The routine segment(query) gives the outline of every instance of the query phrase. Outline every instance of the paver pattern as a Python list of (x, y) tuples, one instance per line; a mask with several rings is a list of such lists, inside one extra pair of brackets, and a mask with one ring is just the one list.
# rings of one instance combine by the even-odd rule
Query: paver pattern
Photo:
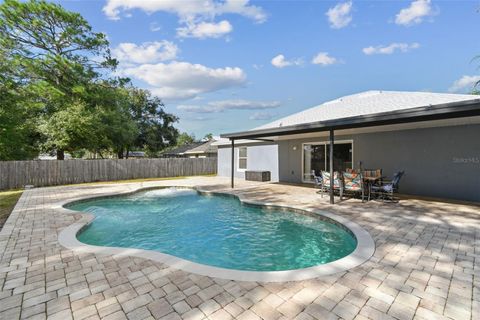
[[(462, 205), (416, 200), (404, 200), (396, 204), (373, 201), (366, 203), (351, 199), (332, 206), (328, 204), (328, 197), (321, 198), (312, 188), (278, 184), (256, 184), (239, 181), (238, 188), (233, 191), (228, 188), (229, 180), (217, 177), (197, 177), (180, 180), (134, 183), (63, 186), (26, 190), (0, 233), (0, 319), (173, 319), (303, 319), (480, 319), (480, 208), (472, 205)], [(66, 214), (55, 210), (52, 205), (59, 201), (85, 195), (95, 196), (140, 187), (176, 185), (181, 186), (202, 186), (206, 189), (231, 191), (252, 200), (293, 205), (299, 207), (324, 209), (352, 220), (370, 232), (376, 244), (375, 256), (363, 264), (346, 272), (306, 281), (281, 283), (238, 282), (207, 277), (189, 273), (148, 260), (130, 257), (76, 252), (63, 248), (56, 239), (60, 231), (81, 218), (82, 214)]]

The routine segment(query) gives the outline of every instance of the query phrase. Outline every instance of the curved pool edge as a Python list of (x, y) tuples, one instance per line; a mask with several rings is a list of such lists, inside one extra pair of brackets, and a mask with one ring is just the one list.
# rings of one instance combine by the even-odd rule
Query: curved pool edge
[(346, 271), (362, 264), (373, 256), (375, 249), (375, 243), (369, 233), (356, 223), (342, 217), (329, 212), (293, 206), (276, 204), (246, 199), (241, 195), (233, 194), (226, 191), (215, 191), (203, 190), (199, 187), (163, 186), (159, 188), (173, 187), (194, 189), (204, 194), (235, 196), (240, 202), (251, 205), (264, 206), (269, 208), (290, 209), (321, 216), (339, 223), (352, 232), (358, 242), (354, 251), (345, 257), (325, 264), (299, 269), (280, 271), (246, 271), (222, 268), (197, 263), (153, 250), (89, 245), (79, 241), (76, 237), (79, 232), (93, 221), (95, 217), (91, 214), (67, 209), (65, 205), (75, 202), (98, 198), (129, 194), (152, 188), (145, 188), (140, 186), (136, 188), (132, 188), (123, 192), (109, 193), (101, 195), (77, 197), (56, 203), (54, 209), (67, 213), (81, 215), (81, 219), (63, 229), (58, 236), (59, 244), (66, 248), (78, 252), (111, 255), (115, 257), (128, 256), (149, 259), (166, 265), (173, 268), (200, 275), (229, 280), (245, 281), (276, 282), (299, 281), (326, 276)]

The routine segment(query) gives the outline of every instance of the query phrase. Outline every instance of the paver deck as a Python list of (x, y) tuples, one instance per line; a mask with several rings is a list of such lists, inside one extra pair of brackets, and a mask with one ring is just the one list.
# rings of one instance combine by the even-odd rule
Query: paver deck
[[(210, 319), (473, 319), (478, 319), (480, 312), (480, 207), (419, 200), (404, 200), (396, 204), (376, 202), (361, 203), (357, 200), (347, 200), (332, 206), (328, 204), (328, 197), (321, 198), (312, 188), (277, 184), (260, 184), (238, 181), (238, 188), (232, 191), (228, 188), (229, 180), (217, 177), (197, 177), (188, 179), (138, 183), (79, 185), (32, 189), (25, 192), (0, 233), (0, 319)], [(55, 210), (54, 203), (79, 196), (93, 196), (134, 189), (140, 186), (201, 186), (205, 189), (230, 191), (242, 195), (247, 199), (293, 205), (297, 207), (323, 209), (352, 220), (369, 232), (375, 241), (376, 249), (374, 256), (362, 265), (342, 273), (299, 282), (274, 283), (240, 282), (207, 277), (189, 273), (149, 260), (124, 256), (75, 252), (62, 247), (57, 240), (59, 232), (81, 218), (81, 214), (67, 214)]]

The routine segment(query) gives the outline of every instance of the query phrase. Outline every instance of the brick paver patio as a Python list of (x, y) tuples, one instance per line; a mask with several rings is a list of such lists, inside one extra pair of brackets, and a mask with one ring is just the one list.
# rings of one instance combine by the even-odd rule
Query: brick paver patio
[(189, 186), (198, 185), (211, 190), (228, 190), (228, 179), (213, 177), (198, 177), (186, 179), (143, 183), (80, 185), (32, 189), (25, 191), (15, 209), (0, 233), (0, 319), (165, 319), (401, 319), (480, 319), (480, 207), (415, 200), (404, 200), (396, 204), (350, 200), (331, 206), (311, 188), (273, 184), (248, 184), (239, 180), (239, 188), (233, 192), (242, 194), (248, 199), (286, 204), (303, 207), (324, 209), (352, 220), (370, 232), (375, 241), (376, 249), (374, 256), (364, 264), (343, 273), (301, 282), (271, 283), (243, 282), (224, 280), (191, 274), (145, 259), (73, 252), (62, 247), (56, 239), (60, 231), (81, 218), (81, 214), (68, 215), (51, 208), (54, 202), (84, 195), (100, 195), (145, 186)]

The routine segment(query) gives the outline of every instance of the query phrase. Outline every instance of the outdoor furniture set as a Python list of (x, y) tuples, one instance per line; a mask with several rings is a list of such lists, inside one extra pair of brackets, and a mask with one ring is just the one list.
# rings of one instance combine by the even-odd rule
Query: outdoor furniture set
[[(394, 201), (395, 199), (394, 194), (398, 192), (399, 182), (405, 171), (400, 171), (394, 174), (392, 180), (385, 180), (381, 169), (355, 171), (357, 170), (347, 169), (347, 171), (341, 172), (335, 171), (333, 178), (333, 188), (335, 192), (339, 194), (341, 200), (343, 200), (343, 195), (347, 193), (354, 195), (360, 195), (363, 203), (366, 197), (369, 202), (373, 198)], [(330, 172), (322, 171), (319, 177), (313, 169), (312, 174), (316, 186), (321, 190), (317, 191), (323, 196), (324, 193), (329, 193), (330, 189)]]

